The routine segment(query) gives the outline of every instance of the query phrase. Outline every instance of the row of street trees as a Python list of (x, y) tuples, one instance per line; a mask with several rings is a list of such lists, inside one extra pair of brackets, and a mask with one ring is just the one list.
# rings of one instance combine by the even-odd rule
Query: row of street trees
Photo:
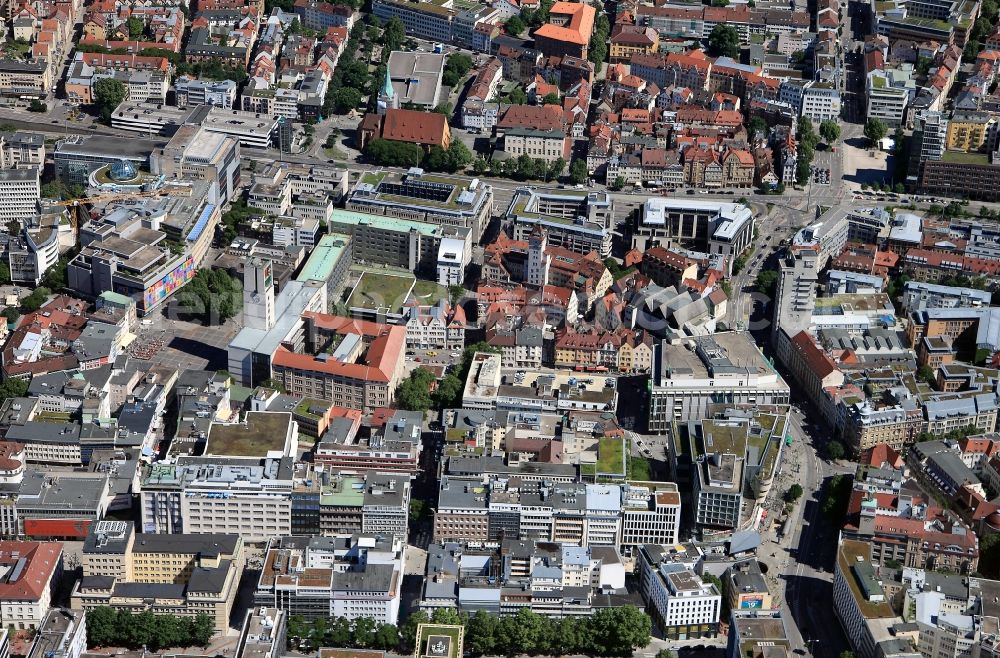
[[(372, 617), (362, 617), (352, 620), (342, 617), (309, 619), (299, 616), (291, 616), (288, 621), (287, 640), (290, 648), (296, 649), (302, 647), (301, 640), (308, 640), (313, 648), (324, 646), (348, 648), (394, 650), (398, 647), (400, 639), (397, 627), (393, 624), (377, 624)], [(297, 646), (292, 645), (297, 642)]]
[(545, 160), (522, 154), (516, 158), (508, 159), (502, 159), (494, 158), (488, 161), (481, 157), (475, 158), (472, 163), (474, 173), (479, 176), (489, 172), (489, 176), (511, 178), (519, 181), (534, 180), (541, 180), (548, 181), (557, 179), (562, 173), (566, 166), (566, 162), (562, 157), (551, 163)]
[(200, 613), (193, 617), (184, 617), (173, 615), (160, 615), (147, 611), (137, 614), (102, 606), (87, 611), (87, 644), (91, 647), (123, 647), (134, 650), (143, 648), (155, 652), (165, 648), (175, 648), (195, 646), (207, 646), (215, 631), (213, 619), (208, 614)]
[(457, 139), (452, 141), (447, 149), (434, 145), (426, 153), (419, 145), (377, 138), (372, 140), (366, 145), (364, 153), (373, 162), (382, 166), (413, 167), (420, 166), (426, 170), (452, 173), (462, 170), (473, 162), (473, 155), (466, 145)]
[[(591, 617), (554, 619), (537, 614), (527, 609), (520, 609), (516, 615), (500, 617), (481, 611), (469, 616), (450, 610), (435, 611), (433, 619), (435, 623), (463, 624), (465, 628), (465, 648), (475, 656), (524, 654), (539, 655), (583, 654), (593, 656), (631, 656), (634, 650), (647, 646), (650, 642), (651, 620), (642, 610), (634, 606), (598, 609)], [(417, 625), (433, 621), (425, 612), (418, 611), (411, 614), (401, 630), (404, 651), (412, 650)]]

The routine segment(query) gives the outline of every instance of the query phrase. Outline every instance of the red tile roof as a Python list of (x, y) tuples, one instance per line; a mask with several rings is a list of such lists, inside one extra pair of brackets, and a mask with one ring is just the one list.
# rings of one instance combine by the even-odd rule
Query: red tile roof
[(322, 361), (311, 355), (294, 353), (282, 346), (275, 353), (272, 358), (273, 365), (339, 375), (350, 378), (368, 381), (390, 382), (405, 344), (405, 327), (355, 320), (344, 317), (312, 312), (305, 312), (302, 317), (311, 319), (317, 327), (340, 334), (355, 333), (372, 339), (366, 355), (366, 363), (344, 363), (329, 359)]
[(805, 331), (801, 331), (792, 338), (791, 343), (793, 350), (798, 353), (808, 369), (820, 380), (838, 370), (836, 363), (824, 351), (817, 347), (810, 335)]
[(0, 471), (9, 472), (17, 470), (24, 465), (24, 446), (19, 443), (8, 441), (0, 441)]
[(902, 458), (898, 452), (886, 444), (879, 444), (866, 451), (862, 455), (860, 463), (866, 465), (877, 467), (882, 467), (885, 463), (894, 468), (900, 468), (903, 464)]
[(13, 581), (6, 579), (0, 583), (0, 601), (36, 601), (41, 598), (51, 583), (52, 577), (61, 560), (62, 544), (57, 542), (12, 541), (0, 541), (0, 564), (8, 568), (12, 568), (23, 559), (24, 565), (20, 577)]
[(447, 117), (440, 113), (391, 108), (386, 111), (382, 125), (381, 135), (383, 139), (425, 145), (431, 145), (444, 146), (445, 136), (448, 132)]
[(596, 14), (595, 8), (586, 3), (570, 2), (555, 2), (550, 9), (550, 17), (564, 17), (569, 19), (565, 27), (558, 26), (551, 23), (544, 24), (535, 31), (534, 37), (566, 42), (584, 46), (588, 44), (593, 33)]
[(498, 129), (503, 130), (514, 128), (529, 128), (541, 130), (566, 130), (565, 116), (562, 108), (556, 105), (543, 105), (539, 106), (523, 105), (511, 105), (497, 123)]

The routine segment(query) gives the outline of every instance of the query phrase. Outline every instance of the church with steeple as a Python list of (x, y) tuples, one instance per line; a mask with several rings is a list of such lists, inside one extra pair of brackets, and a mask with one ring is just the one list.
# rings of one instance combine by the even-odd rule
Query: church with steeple
[(383, 82), (377, 101), (377, 113), (381, 115), (385, 114), (388, 109), (399, 109), (399, 101), (398, 96), (395, 92), (392, 84), (390, 72), (387, 66)]

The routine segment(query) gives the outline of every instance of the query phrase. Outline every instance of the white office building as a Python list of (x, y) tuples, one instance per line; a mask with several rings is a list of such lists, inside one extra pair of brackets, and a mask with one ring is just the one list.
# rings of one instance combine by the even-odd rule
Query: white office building
[(699, 420), (710, 416), (709, 406), (723, 399), (732, 404), (763, 405), (788, 404), (790, 394), (788, 385), (766, 360), (749, 333), (729, 332), (691, 338), (681, 344), (674, 344), (664, 341), (656, 347), (650, 389), (649, 432), (664, 433), (669, 431), (673, 422)]
[(40, 192), (39, 171), (34, 168), (0, 170), (0, 220), (5, 227), (10, 220), (23, 220), (31, 217), (36, 213)]
[(293, 478), (292, 458), (179, 457), (174, 464), (165, 463), (153, 464), (142, 478), (141, 511), (144, 533), (201, 533), (242, 534), (246, 541), (262, 542), (276, 536), (290, 534)]
[(704, 581), (693, 571), (683, 564), (662, 562), (654, 564), (649, 559), (655, 552), (640, 551), (640, 588), (646, 600), (649, 611), (664, 630), (665, 637), (674, 640), (681, 640), (717, 636), (721, 611), (721, 595), (714, 585)]
[(906, 108), (916, 91), (916, 85), (912, 73), (912, 65), (905, 64), (896, 69), (877, 70), (869, 72), (866, 83), (866, 103), (868, 119), (877, 118), (881, 119), (891, 128), (902, 126), (904, 122)]
[(834, 83), (814, 81), (803, 89), (801, 101), (801, 116), (808, 118), (816, 124), (825, 120), (839, 121), (841, 108), (841, 100), (839, 91)]
[(175, 81), (175, 103), (178, 108), (185, 108), (205, 104), (225, 109), (231, 109), (235, 100), (237, 85), (233, 80), (204, 80), (182, 76)]
[(623, 486), (622, 497), (622, 516), (620, 545), (623, 552), (628, 552), (643, 544), (652, 543), (663, 545), (677, 544), (681, 515), (681, 499), (675, 483), (630, 483)]
[(378, 537), (368, 534), (327, 537), (282, 537), (271, 539), (254, 595), (254, 604), (278, 608), (292, 616), (302, 616), (310, 619), (340, 617), (352, 620), (369, 616), (377, 624), (395, 624), (398, 619), (406, 544), (397, 537)]
[(632, 247), (643, 251), (654, 246), (691, 250), (705, 254), (709, 257), (718, 255), (725, 258), (727, 274), (731, 274), (732, 262), (750, 246), (753, 238), (755, 222), (753, 213), (750, 208), (740, 203), (734, 203), (655, 197), (646, 200), (639, 212), (633, 229)]

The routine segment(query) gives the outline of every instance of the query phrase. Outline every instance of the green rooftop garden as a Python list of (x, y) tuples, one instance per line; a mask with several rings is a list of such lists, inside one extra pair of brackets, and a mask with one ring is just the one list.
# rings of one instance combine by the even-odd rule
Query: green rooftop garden
[(625, 466), (624, 459), (625, 447), (623, 439), (615, 437), (603, 437), (599, 439), (598, 450), (597, 472), (604, 474), (625, 476)]
[(448, 299), (448, 292), (447, 288), (433, 281), (418, 279), (414, 284), (412, 292), (413, 296), (417, 298), (421, 304), (427, 304), (432, 305), (437, 303), (442, 299)]
[(305, 398), (297, 405), (294, 411), (294, 414), (298, 415), (318, 421), (323, 417), (319, 414), (314, 413), (309, 409), (312, 407), (316, 407), (325, 409), (329, 409), (329, 403), (314, 399), (309, 398)]
[(989, 160), (986, 154), (975, 152), (949, 151), (945, 151), (942, 157), (942, 161), (952, 163), (968, 164), (989, 165)]
[(348, 308), (375, 309), (388, 309), (393, 310), (401, 308), (414, 283), (413, 278), (385, 274), (377, 275), (367, 273), (362, 275), (347, 301)]

